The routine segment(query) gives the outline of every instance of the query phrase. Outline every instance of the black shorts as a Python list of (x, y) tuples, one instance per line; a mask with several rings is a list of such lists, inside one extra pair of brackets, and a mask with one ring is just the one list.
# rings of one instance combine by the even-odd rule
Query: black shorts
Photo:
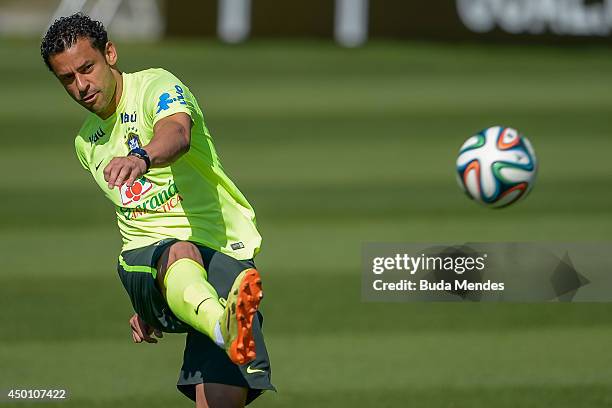
[[(241, 366), (234, 364), (223, 350), (209, 338), (180, 320), (173, 314), (156, 284), (155, 278), (157, 261), (167, 247), (179, 240), (167, 239), (150, 246), (122, 252), (119, 259), (118, 270), (119, 276), (129, 296), (135, 311), (146, 323), (164, 332), (177, 333), (187, 333), (183, 362), (176, 388), (195, 402), (195, 385), (202, 383), (220, 383), (248, 388), (247, 404), (254, 400), (265, 390), (276, 390), (271, 382), (271, 367), (262, 332), (263, 316), (259, 311), (253, 321), (253, 333), (256, 344), (256, 360)], [(199, 248), (208, 276), (208, 280), (215, 289), (220, 297), (226, 298), (237, 275), (245, 269), (255, 267), (253, 260), (238, 260), (207, 247), (195, 244)]]

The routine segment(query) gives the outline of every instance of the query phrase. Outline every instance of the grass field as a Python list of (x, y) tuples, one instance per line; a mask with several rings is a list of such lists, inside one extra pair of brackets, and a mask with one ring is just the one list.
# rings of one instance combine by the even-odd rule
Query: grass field
[[(259, 398), (254, 407), (484, 407), (612, 407), (612, 305), (605, 304), (368, 304), (360, 301), (360, 254), (362, 242), (381, 241), (612, 240), (612, 179), (610, 123), (612, 115), (612, 55), (609, 48), (575, 49), (375, 43), (362, 49), (346, 50), (322, 43), (254, 43), (233, 48), (210, 43), (166, 42), (159, 45), (119, 45), (121, 68), (129, 72), (157, 65), (173, 71), (197, 94), (227, 171), (255, 206), (265, 245), (257, 261), (265, 280), (265, 332), (273, 364), (273, 380), (279, 391)], [(73, 137), (85, 114), (62, 90), (40, 62), (36, 42), (0, 41), (2, 180), (0, 244), (3, 268), (0, 278), (0, 388), (66, 388), (71, 396), (68, 401), (44, 406), (89, 407), (187, 407), (192, 405), (174, 389), (182, 356), (183, 336), (169, 334), (157, 345), (132, 345), (128, 324), (132, 309), (114, 270), (120, 243), (111, 208), (73, 156)], [(456, 185), (453, 172), (455, 155), (464, 139), (482, 128), (498, 123), (518, 127), (530, 137), (541, 163), (538, 184), (526, 201), (506, 210), (490, 211), (466, 200)], [(40, 406), (21, 402), (2, 406)]]

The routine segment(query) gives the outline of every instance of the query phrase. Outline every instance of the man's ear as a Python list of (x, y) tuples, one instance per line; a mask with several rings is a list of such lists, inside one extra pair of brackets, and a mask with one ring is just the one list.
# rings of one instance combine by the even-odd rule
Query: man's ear
[(117, 62), (118, 57), (117, 55), (117, 51), (115, 45), (110, 41), (109, 40), (106, 44), (105, 49), (105, 58), (107, 63), (111, 66), (115, 66)]

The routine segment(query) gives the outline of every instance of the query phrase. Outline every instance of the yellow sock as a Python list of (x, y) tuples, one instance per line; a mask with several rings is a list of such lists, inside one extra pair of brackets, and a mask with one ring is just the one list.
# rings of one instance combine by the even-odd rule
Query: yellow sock
[(218, 294), (207, 280), (207, 272), (201, 265), (192, 259), (182, 258), (172, 264), (168, 269), (164, 278), (164, 282), (166, 289), (166, 300), (172, 311), (178, 318), (195, 329), (207, 335), (218, 344), (223, 342), (219, 326), (219, 318), (223, 315), (224, 308), (219, 302)]

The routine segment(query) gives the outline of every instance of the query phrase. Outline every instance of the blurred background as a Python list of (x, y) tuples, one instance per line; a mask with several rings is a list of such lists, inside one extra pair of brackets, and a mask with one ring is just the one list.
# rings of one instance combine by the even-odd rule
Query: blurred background
[[(0, 244), (3, 270), (0, 276), (0, 388), (64, 388), (71, 399), (44, 406), (143, 407), (192, 406), (174, 387), (182, 359), (183, 335), (167, 335), (157, 345), (132, 344), (128, 322), (132, 309), (115, 271), (120, 242), (112, 208), (74, 156), (73, 139), (87, 113), (72, 101), (42, 63), (39, 53), (40, 36), (55, 17), (82, 10), (105, 22), (119, 49), (119, 67), (127, 73), (151, 67), (165, 67), (184, 81), (198, 98), (227, 172), (254, 205), (264, 240), (257, 264), (265, 279), (264, 327), (278, 393), (266, 393), (253, 407), (401, 407), (612, 407), (611, 305), (605, 304), (487, 304), (467, 303), (373, 304), (360, 301), (360, 250), (363, 242), (566, 241), (609, 241), (612, 237), (612, 177), (610, 124), (612, 116), (612, 1), (550, 0), (440, 0), (424, 2), (393, 0), (314, 0), (296, 3), (278, 0), (160, 1), (98, 1), (0, 0), (0, 135), (2, 158)], [(455, 183), (454, 164), (459, 146), (473, 133), (496, 124), (518, 127), (532, 141), (540, 162), (539, 180), (529, 197), (515, 206), (494, 212), (467, 200)], [(7, 402), (5, 406), (39, 406), (32, 402)]]

